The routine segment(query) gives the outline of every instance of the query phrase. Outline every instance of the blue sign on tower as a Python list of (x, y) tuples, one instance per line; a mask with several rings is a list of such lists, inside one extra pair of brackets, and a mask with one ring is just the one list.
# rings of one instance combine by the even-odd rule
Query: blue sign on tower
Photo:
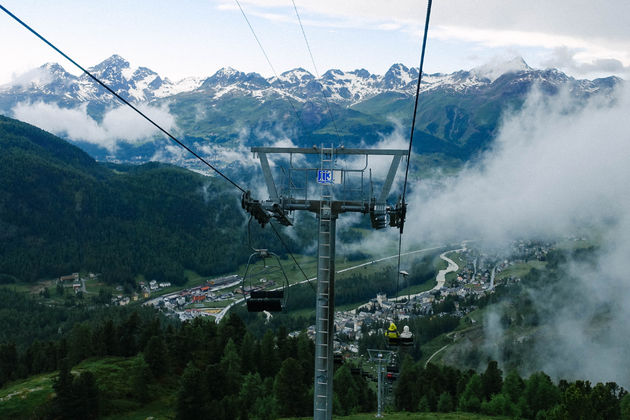
[(318, 170), (317, 178), (317, 182), (321, 184), (332, 184), (333, 182), (333, 171), (331, 170)]

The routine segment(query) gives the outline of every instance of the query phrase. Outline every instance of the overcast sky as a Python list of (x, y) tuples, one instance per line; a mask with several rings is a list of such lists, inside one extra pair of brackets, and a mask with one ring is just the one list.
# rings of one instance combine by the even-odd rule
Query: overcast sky
[[(272, 74), (235, 1), (227, 0), (133, 1), (113, 0), (101, 2), (81, 0), (57, 0), (53, 2), (30, 0), (0, 0), (1, 4), (39, 31), (80, 63), (89, 67), (116, 53), (126, 58), (134, 66), (146, 66), (173, 80), (178, 80), (187, 76), (209, 76), (221, 67), (230, 66), (246, 72), (255, 71), (267, 76)], [(434, 0), (426, 63), (426, 72), (447, 72), (470, 68), (498, 59), (522, 56), (533, 67), (558, 67), (575, 77), (586, 78), (614, 74), (627, 78), (630, 73), (630, 26), (626, 20), (630, 13), (630, 2), (626, 0), (609, 0), (602, 2), (578, 0), (483, 0)], [(346, 70), (365, 68), (374, 73), (383, 74), (392, 63), (401, 62), (409, 66), (417, 66), (419, 61), (420, 39), (426, 11), (426, 1), (322, 0), (312, 1), (296, 0), (319, 72), (334, 68)], [(278, 73), (298, 66), (314, 72), (290, 0), (241, 0), (241, 4)], [(4, 13), (0, 13), (0, 57), (0, 83), (7, 83), (16, 75), (47, 62), (58, 62), (72, 72), (71, 66)]]

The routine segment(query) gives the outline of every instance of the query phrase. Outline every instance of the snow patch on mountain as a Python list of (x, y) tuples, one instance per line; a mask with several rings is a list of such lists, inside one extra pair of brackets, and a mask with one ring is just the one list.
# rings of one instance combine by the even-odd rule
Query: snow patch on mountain
[(168, 79), (164, 79), (162, 85), (153, 92), (154, 98), (162, 98), (196, 90), (198, 89), (206, 78), (204, 77), (188, 77), (174, 83)]

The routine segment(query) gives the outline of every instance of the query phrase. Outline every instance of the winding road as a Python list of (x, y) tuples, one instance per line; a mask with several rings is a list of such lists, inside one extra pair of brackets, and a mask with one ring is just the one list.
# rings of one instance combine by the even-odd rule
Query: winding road
[(445, 286), (444, 285), (446, 280), (446, 274), (451, 272), (455, 272), (460, 268), (457, 264), (446, 256), (448, 253), (464, 251), (465, 249), (464, 247), (459, 249), (453, 250), (443, 252), (440, 256), (440, 258), (448, 263), (447, 268), (439, 271), (436, 278), (437, 284), (432, 290), (438, 290)]

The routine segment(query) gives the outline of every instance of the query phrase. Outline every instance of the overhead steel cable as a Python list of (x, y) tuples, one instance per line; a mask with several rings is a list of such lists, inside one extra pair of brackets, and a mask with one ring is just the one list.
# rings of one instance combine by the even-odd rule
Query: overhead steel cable
[[(432, 0), (428, 0), (422, 45), (418, 79), (415, 96), (415, 101), (410, 136), (404, 182), (401, 202), (402, 206), (402, 211), (406, 213), (406, 203), (405, 201), (408, 177), (414, 132), (416, 122), (420, 88), (423, 72), (423, 67), (426, 48), (427, 38), (432, 4)], [(403, 215), (401, 222), (399, 233), (398, 256), (396, 291), (396, 297), (398, 297), (398, 292), (400, 276), (401, 251), (403, 230), (404, 226), (405, 218)]]
[[(247, 191), (218, 169), (196, 153), (170, 133), (164, 129), (150, 118), (91, 73), (75, 61), (27, 24), (10, 11), (0, 4), (0, 9), (11, 17), (45, 43), (86, 74), (93, 80), (126, 105), (130, 107), (146, 120), (154, 126), (173, 141), (186, 150), (231, 184), (243, 193)], [(272, 226), (273, 230), (308, 282), (308, 278), (299, 264), (273, 225)]]
[(218, 169), (203, 158), (179, 140), (169, 132), (164, 129), (145, 114), (87, 70), (67, 55), (23, 21), (3, 6), (0, 4), (0, 9), (11, 17), (41, 40), (82, 71), (93, 80), (126, 105), (131, 108), (169, 138), (183, 148), (243, 193), (247, 192), (244, 189)]
[(286, 251), (290, 256), (304, 277), (306, 281), (314, 292), (316, 291), (310, 280), (294, 256), (291, 252), (286, 243), (282, 238), (276, 228), (271, 221), (270, 223), (269, 223), (272, 229), (284, 247)]
[[(235, 0), (235, 1), (262, 53), (266, 60), (274, 75), (280, 84), (283, 90), (288, 92), (286, 86), (278, 74), (260, 40), (239, 1), (240, 0)], [(285, 249), (299, 269), (300, 271), (311, 288), (315, 291), (314, 287), (302, 268), (277, 230), (275, 226), (271, 223), (269, 223), (274, 233), (282, 244)], [(298, 121), (302, 127), (305, 134), (307, 131), (300, 114), (289, 96), (285, 96), (295, 114)]]
[[(283, 90), (288, 93), (286, 86), (276, 71), (267, 53), (263, 46), (246, 14), (239, 1), (235, 0), (252, 34), (256, 41), (268, 64), (277, 80), (280, 84)], [(300, 114), (292, 101), (289, 96), (283, 96), (286, 98), (294, 112), (299, 123), (302, 127), (305, 134), (306, 132), (306, 128)]]
[[(428, 0), (422, 47), (421, 52), (421, 57), (419, 69), (419, 73), (415, 96), (415, 101), (410, 136), (407, 162), (406, 166), (404, 183), (403, 188), (402, 201), (404, 206), (405, 200), (409, 168), (412, 149), (413, 139), (416, 123), (420, 89), (423, 72), (423, 67), (426, 48), (427, 37), (432, 3), (432, 0)], [(402, 234), (403, 230), (404, 220), (401, 226), (400, 233)]]
[[(303, 35), (309, 55), (311, 59), (315, 73), (318, 79), (321, 78), (314, 59), (302, 22), (297, 8), (294, 0), (292, 0), (292, 3)], [(338, 140), (341, 144), (341, 140), (339, 132), (328, 98), (325, 93), (324, 89), (322, 89), (322, 96), (323, 96), (328, 109), (329, 114)]]

